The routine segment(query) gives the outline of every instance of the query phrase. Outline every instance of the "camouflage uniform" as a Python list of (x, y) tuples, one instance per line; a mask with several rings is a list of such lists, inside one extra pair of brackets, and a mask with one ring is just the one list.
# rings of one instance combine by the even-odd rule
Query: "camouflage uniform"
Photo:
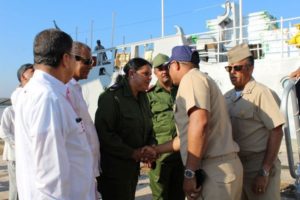
[[(149, 172), (150, 183), (151, 191), (152, 189), (153, 200), (184, 200), (185, 196), (182, 188), (183, 178), (183, 166), (179, 152), (174, 153), (167, 153), (162, 155), (156, 162), (156, 167)], [(147, 94), (148, 96), (151, 109), (153, 116), (152, 118), (153, 122), (153, 127), (155, 136), (158, 142), (158, 144), (162, 144), (173, 139), (176, 135), (176, 131), (173, 112), (173, 104), (177, 89), (172, 89), (172, 95), (167, 91), (157, 82), (155, 86), (149, 90)]]

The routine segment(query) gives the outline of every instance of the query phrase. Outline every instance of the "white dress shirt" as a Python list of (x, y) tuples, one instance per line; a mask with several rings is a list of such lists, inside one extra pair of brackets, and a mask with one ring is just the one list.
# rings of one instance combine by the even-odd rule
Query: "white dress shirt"
[(18, 99), (18, 96), (21, 92), (23, 88), (21, 87), (17, 87), (13, 92), (11, 96), (12, 107), (13, 106), (14, 107)]
[(93, 160), (94, 175), (95, 177), (99, 176), (100, 150), (98, 135), (91, 117), (88, 111), (88, 108), (86, 103), (83, 98), (81, 86), (79, 84), (75, 79), (71, 79), (67, 85), (70, 90), (70, 96), (72, 105), (74, 109), (77, 114), (81, 119), (82, 120), (86, 130), (88, 140), (93, 156), (94, 162)]
[(3, 153), (3, 160), (10, 161), (15, 161), (15, 151), (14, 132), (14, 111), (12, 106), (9, 106), (4, 109), (1, 120), (1, 126), (0, 137), (5, 141)]
[(15, 107), (15, 132), (16, 154), (16, 173), (19, 198), (23, 200), (95, 200), (95, 185), (92, 162), (93, 164), (92, 154), (87, 140), (87, 136), (81, 122), (77, 122), (79, 117), (73, 109), (66, 96), (67, 88), (62, 82), (50, 75), (40, 70), (36, 70), (29, 83), (27, 83), (18, 96), (18, 100)]

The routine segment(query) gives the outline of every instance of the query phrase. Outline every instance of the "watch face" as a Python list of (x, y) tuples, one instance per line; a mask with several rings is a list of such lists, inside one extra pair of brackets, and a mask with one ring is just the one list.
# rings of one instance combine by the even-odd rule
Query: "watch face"
[(269, 172), (265, 171), (267, 170), (261, 169), (260, 169), (258, 173), (259, 176), (269, 176)]
[(191, 170), (186, 169), (184, 172), (184, 176), (187, 178), (193, 178), (195, 174), (196, 173)]

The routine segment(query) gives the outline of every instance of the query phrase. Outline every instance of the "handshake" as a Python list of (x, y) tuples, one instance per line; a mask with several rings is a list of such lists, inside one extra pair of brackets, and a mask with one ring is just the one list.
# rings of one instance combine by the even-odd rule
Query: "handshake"
[(136, 149), (134, 151), (132, 155), (132, 157), (136, 162), (140, 162), (140, 161), (144, 163), (150, 164), (152, 163), (160, 156), (155, 147), (156, 146), (144, 146), (144, 147)]

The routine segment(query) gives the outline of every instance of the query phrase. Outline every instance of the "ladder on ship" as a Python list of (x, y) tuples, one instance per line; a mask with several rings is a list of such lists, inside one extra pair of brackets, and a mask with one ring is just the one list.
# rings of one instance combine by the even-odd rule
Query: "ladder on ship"
[[(300, 90), (300, 83), (299, 79), (297, 80), (285, 78), (282, 82), (284, 88), (282, 97), (281, 102), (280, 108), (285, 117), (286, 121), (285, 125), (283, 126), (283, 130), (285, 138), (287, 154), (289, 169), (291, 177), (295, 179), (295, 183), (290, 185), (281, 191), (281, 200), (300, 200), (300, 134), (299, 110)], [(297, 150), (298, 160), (296, 164), (294, 160), (291, 133), (294, 132), (296, 136), (297, 144)]]

